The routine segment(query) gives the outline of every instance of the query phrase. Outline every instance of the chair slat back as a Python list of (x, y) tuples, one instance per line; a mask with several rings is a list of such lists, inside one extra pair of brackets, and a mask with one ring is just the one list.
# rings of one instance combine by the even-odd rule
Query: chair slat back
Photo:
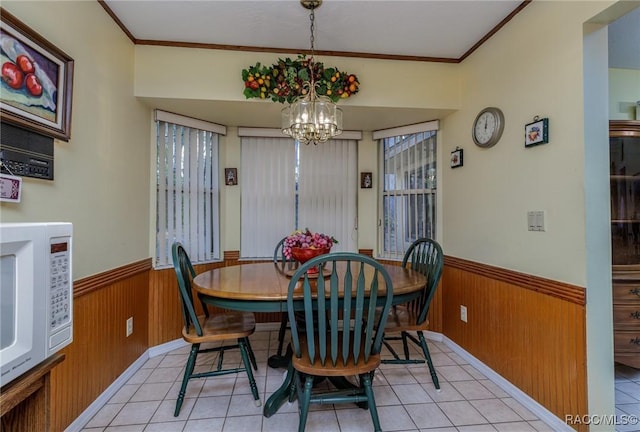
[(283, 237), (277, 244), (274, 250), (273, 261), (276, 264), (282, 265), (282, 268), (287, 269), (294, 269), (297, 263), (292, 257), (287, 258), (284, 253), (284, 243), (287, 237)]
[(409, 303), (408, 307), (414, 310), (418, 317), (416, 324), (421, 324), (426, 320), (430, 305), (439, 283), (443, 269), (443, 253), (441, 247), (435, 240), (427, 238), (420, 238), (413, 242), (405, 254), (402, 263), (403, 267), (411, 266), (410, 268), (423, 274), (427, 279), (424, 290), (418, 298)]
[(202, 336), (203, 333), (195, 311), (193, 300), (193, 294), (191, 282), (196, 274), (189, 257), (183, 245), (179, 242), (175, 242), (172, 246), (172, 256), (174, 268), (176, 274), (181, 302), (183, 318), (187, 332), (193, 326), (198, 336)]
[[(294, 355), (300, 357), (302, 353), (301, 334), (306, 332), (308, 354), (313, 365), (318, 360), (324, 367), (328, 359), (333, 367), (345, 366), (351, 357), (355, 364), (367, 361), (370, 355), (380, 353), (383, 331), (376, 330), (384, 328), (393, 297), (393, 288), (391, 280), (385, 268), (373, 258), (361, 254), (346, 252), (338, 252), (319, 256), (301, 265), (292, 277), (288, 287), (287, 307), (290, 323)], [(304, 324), (296, 321), (296, 311), (303, 309)], [(311, 276), (307, 271), (313, 268), (319, 269), (317, 276)], [(376, 322), (376, 307), (383, 309)], [(301, 292), (303, 300), (298, 300), (293, 297)]]

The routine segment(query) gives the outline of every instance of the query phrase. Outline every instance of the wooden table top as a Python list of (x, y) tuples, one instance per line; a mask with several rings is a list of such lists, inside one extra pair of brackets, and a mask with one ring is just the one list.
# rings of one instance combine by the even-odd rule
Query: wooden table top
[[(195, 290), (204, 296), (234, 300), (270, 301), (286, 301), (291, 271), (283, 271), (282, 266), (271, 262), (253, 263), (219, 268), (203, 272), (194, 278), (193, 283)], [(423, 288), (427, 280), (422, 274), (399, 266), (384, 264), (393, 284), (394, 295), (409, 294)], [(369, 272), (372, 278), (373, 272)]]

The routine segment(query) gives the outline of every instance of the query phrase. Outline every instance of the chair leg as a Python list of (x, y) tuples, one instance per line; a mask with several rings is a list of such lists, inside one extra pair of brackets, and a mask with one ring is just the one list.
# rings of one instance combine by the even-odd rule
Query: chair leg
[(247, 347), (249, 358), (254, 369), (256, 372), (258, 369), (256, 359), (250, 343), (250, 339), (247, 337), (246, 339)]
[(439, 381), (435, 370), (426, 341), (422, 331), (417, 332), (419, 338), (422, 349), (429, 368), (432, 379), (436, 389), (440, 389)]
[(381, 428), (373, 391), (372, 386), (372, 373), (368, 373), (361, 375), (361, 380), (365, 393), (367, 397), (367, 402), (368, 406), (371, 416), (374, 428), (374, 431), (378, 432), (381, 431)]
[(182, 406), (184, 399), (188, 382), (192, 373), (194, 369), (200, 345), (201, 344), (192, 344), (190, 354), (186, 365), (182, 383), (176, 403), (174, 414), (174, 418), (178, 416)]
[(280, 329), (279, 328), (278, 341), (278, 345), (277, 354), (278, 356), (282, 356), (282, 352), (284, 339), (288, 321), (288, 314), (286, 313), (282, 313)]
[(250, 362), (249, 357), (247, 345), (247, 338), (238, 338), (238, 344), (240, 349), (241, 355), (247, 376), (249, 380), (250, 387), (255, 401), (258, 407), (260, 404), (259, 395), (257, 387), (253, 373), (251, 368), (252, 366)]
[(305, 430), (306, 424), (309, 408), (311, 396), (311, 390), (313, 386), (314, 376), (308, 374), (305, 378), (304, 389), (301, 397), (298, 398), (299, 407), (300, 413), (299, 425), (298, 432), (304, 432)]
[(410, 359), (409, 347), (407, 339), (407, 333), (403, 331), (401, 334), (405, 359), (408, 360)]
[[(289, 386), (289, 395), (288, 402), (291, 403), (294, 401), (297, 396), (297, 393), (298, 383), (300, 379), (299, 374), (295, 369), (292, 373), (293, 373), (293, 378)], [(292, 369), (292, 366), (291, 365), (288, 367)]]

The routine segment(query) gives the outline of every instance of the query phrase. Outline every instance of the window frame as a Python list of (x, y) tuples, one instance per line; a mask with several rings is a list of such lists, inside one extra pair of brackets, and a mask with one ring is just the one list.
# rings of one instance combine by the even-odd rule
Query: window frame
[[(377, 257), (382, 259), (401, 260), (410, 244), (418, 238), (423, 236), (436, 239), (439, 227), (438, 220), (439, 211), (437, 187), (438, 171), (438, 130), (439, 122), (435, 121), (409, 126), (374, 132), (374, 139), (378, 139), (378, 155), (380, 178), (378, 185), (378, 211), (379, 217), (378, 226)], [(407, 162), (398, 166), (397, 171), (402, 175), (401, 182), (408, 185), (412, 183), (411, 178), (419, 177), (424, 184), (423, 188), (387, 189), (390, 180), (385, 169), (385, 147), (388, 139), (397, 139), (401, 142), (417, 138), (420, 134), (424, 134), (424, 140), (427, 153), (425, 160), (420, 162), (420, 166), (413, 166)], [(423, 228), (422, 232), (418, 231), (418, 223), (407, 227), (409, 220), (420, 216), (419, 212), (396, 211), (393, 221), (397, 221), (398, 215), (403, 218), (401, 234), (404, 238), (413, 231), (413, 236), (392, 243), (396, 247), (387, 245), (388, 236), (387, 229), (390, 222), (386, 211), (389, 206), (386, 201), (394, 198), (404, 201), (412, 198), (414, 203), (420, 200), (419, 196), (428, 201), (422, 205), (427, 207), (427, 212), (422, 215), (425, 220), (420, 224)], [(411, 203), (403, 204), (403, 208), (409, 207)], [(422, 171), (422, 175), (418, 176), (416, 171)], [(412, 146), (408, 145), (407, 150)], [(407, 152), (407, 161), (409, 156)]]

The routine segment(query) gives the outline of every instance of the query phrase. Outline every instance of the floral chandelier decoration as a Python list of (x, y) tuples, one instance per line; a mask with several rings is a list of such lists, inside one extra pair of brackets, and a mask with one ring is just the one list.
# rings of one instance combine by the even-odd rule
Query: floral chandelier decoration
[[(306, 95), (308, 91), (303, 84), (310, 81), (309, 63), (313, 59), (300, 54), (296, 59), (285, 58), (270, 66), (263, 66), (259, 62), (248, 68), (242, 70), (242, 79), (244, 83), (244, 94), (247, 99), (253, 98), (270, 99), (274, 102), (285, 103), (292, 103), (298, 98)], [(314, 80), (317, 84), (316, 93), (321, 96), (325, 96), (334, 102), (347, 98), (358, 93), (360, 84), (356, 75), (343, 72), (334, 67), (325, 68), (322, 62), (313, 61)]]
[(322, 0), (300, 0), (301, 5), (310, 11), (311, 56), (299, 55), (297, 59), (278, 59), (277, 63), (270, 66), (263, 66), (259, 63), (242, 71), (242, 78), (245, 84), (244, 92), (245, 98), (260, 98), (288, 104), (282, 111), (282, 132), (300, 142), (306, 144), (323, 142), (342, 133), (342, 110), (334, 104), (341, 98), (347, 98), (359, 91), (359, 81), (355, 75), (342, 72), (335, 68), (325, 68), (323, 64), (314, 60), (314, 35), (315, 9), (322, 5)]

